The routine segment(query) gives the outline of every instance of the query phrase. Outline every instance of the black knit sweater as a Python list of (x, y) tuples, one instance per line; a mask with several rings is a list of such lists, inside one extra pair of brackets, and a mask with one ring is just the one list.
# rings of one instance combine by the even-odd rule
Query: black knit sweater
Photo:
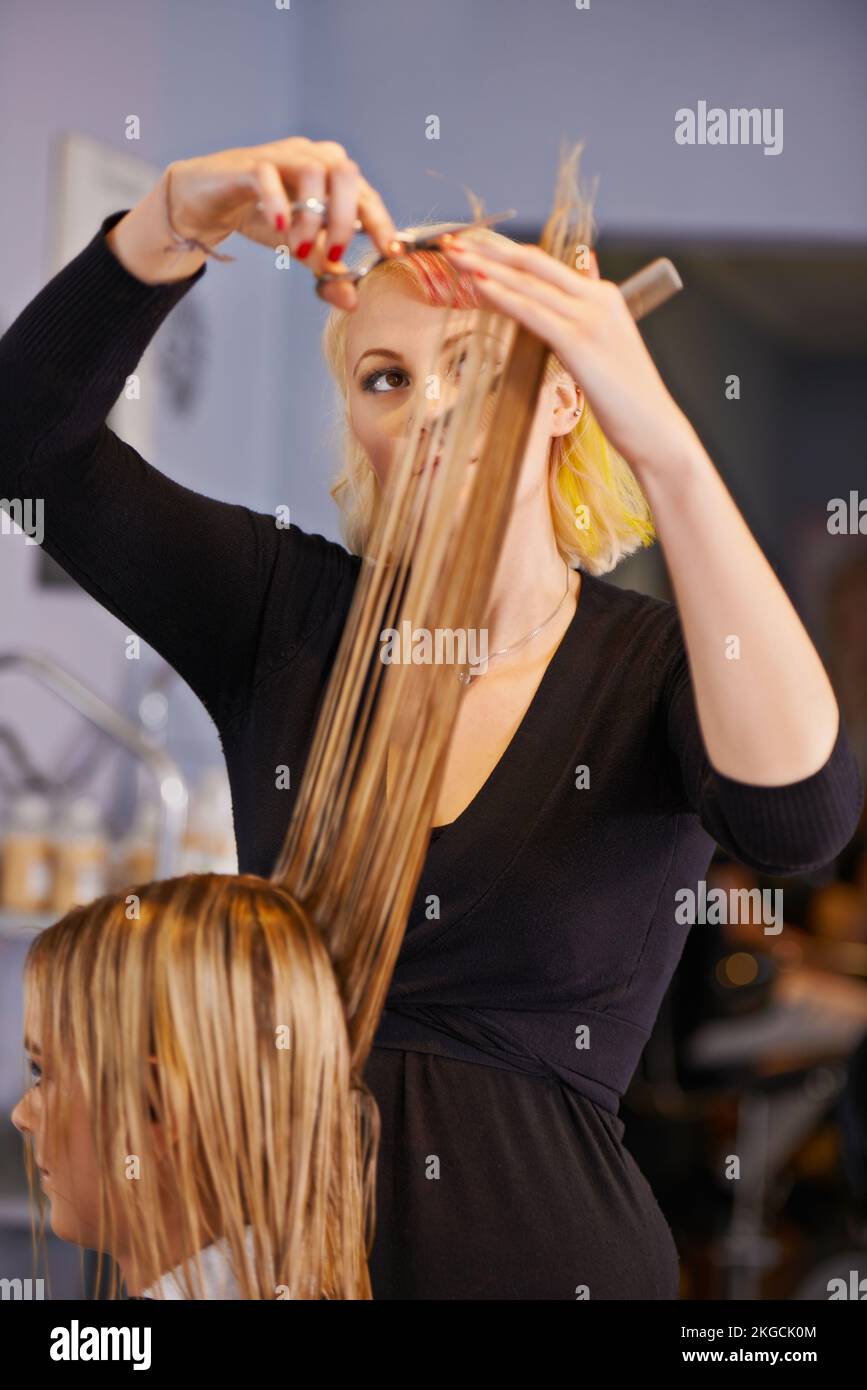
[[(584, 573), (579, 605), (520, 726), (499, 763), (461, 817), (432, 838), (376, 1045), (416, 1050), (560, 1080), (612, 1112), (629, 1082), (690, 928), (676, 920), (675, 894), (686, 887), (698, 892), (716, 842), (745, 864), (780, 875), (824, 866), (846, 845), (856, 826), (864, 796), (860, 776), (842, 725), (827, 765), (798, 783), (769, 789), (730, 779), (712, 768), (703, 749), (677, 608)], [(4, 427), (0, 495), (44, 499), (45, 549), (95, 598), (166, 658), (199, 696), (219, 731), (231, 780), (240, 869), (269, 874), (300, 783), (317, 714), (361, 565), (343, 546), (295, 526), (278, 530), (273, 516), (210, 499), (169, 480), (106, 427), (105, 418), (162, 320), (207, 270), (173, 285), (148, 287), (127, 273), (103, 241), (120, 212), (106, 219), (90, 243), (27, 306), (0, 342), (0, 405)], [(292, 787), (278, 790), (275, 770), (287, 763)], [(590, 769), (590, 786), (576, 786), (581, 765)]]

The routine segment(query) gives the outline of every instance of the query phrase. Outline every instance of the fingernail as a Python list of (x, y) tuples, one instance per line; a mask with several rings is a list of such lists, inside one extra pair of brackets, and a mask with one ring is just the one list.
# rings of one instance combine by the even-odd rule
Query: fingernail
[(397, 255), (403, 252), (404, 248), (404, 243), (398, 239), (394, 239), (388, 243), (388, 251), (392, 254)]
[(329, 250), (327, 254), (329, 261), (334, 262), (339, 261), (345, 248), (343, 245), (334, 245)]
[(276, 229), (280, 231), (284, 230), (286, 225), (286, 219), (284, 214), (281, 212), (276, 214), (275, 221)]
[(476, 269), (471, 272), (474, 276), (481, 279), (485, 279), (489, 278), (487, 274), (481, 271)]
[(308, 241), (299, 245), (296, 251), (296, 256), (299, 258), (306, 258), (312, 248), (312, 242)]

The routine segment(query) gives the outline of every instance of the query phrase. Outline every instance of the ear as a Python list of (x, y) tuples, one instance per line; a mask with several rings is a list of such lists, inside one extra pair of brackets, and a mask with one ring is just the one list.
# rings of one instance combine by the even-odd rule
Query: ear
[(584, 407), (584, 394), (567, 373), (561, 371), (551, 386), (551, 412), (548, 425), (550, 437), (560, 437), (570, 432), (577, 424)]

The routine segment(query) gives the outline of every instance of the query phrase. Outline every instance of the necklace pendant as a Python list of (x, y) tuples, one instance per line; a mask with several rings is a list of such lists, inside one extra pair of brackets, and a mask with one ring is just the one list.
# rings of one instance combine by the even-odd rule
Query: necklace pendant
[(465, 669), (458, 671), (458, 679), (464, 686), (468, 686), (471, 682), (473, 678), (472, 674), (467, 667)]

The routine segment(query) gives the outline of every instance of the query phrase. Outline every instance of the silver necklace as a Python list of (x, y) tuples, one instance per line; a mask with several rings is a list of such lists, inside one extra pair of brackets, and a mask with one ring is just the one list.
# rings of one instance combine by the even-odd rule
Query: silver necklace
[[(519, 650), (531, 640), (549, 624), (560, 610), (570, 591), (570, 570), (568, 564), (564, 561), (566, 569), (566, 587), (564, 593), (555, 609), (545, 620), (516, 642), (494, 652), (486, 659), (489, 661), (496, 657)], [(467, 664), (458, 669), (458, 679), (465, 685), (469, 685), (473, 679), (484, 673), (479, 671), (473, 672)]]

